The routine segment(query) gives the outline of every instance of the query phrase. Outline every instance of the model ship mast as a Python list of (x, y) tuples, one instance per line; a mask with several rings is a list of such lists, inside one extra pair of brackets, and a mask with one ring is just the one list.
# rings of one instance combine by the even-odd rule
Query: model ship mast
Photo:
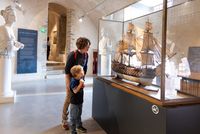
[[(143, 41), (141, 41), (141, 38), (137, 37), (134, 31), (135, 31), (135, 26), (131, 23), (129, 23), (128, 28), (128, 30), (122, 41), (121, 40), (117, 49), (117, 53), (115, 54), (115, 58), (112, 62), (112, 70), (117, 73), (118, 77), (119, 77), (133, 81), (137, 82), (143, 85), (150, 85), (152, 81), (156, 75), (156, 69), (160, 67), (159, 66), (161, 63), (161, 46), (153, 35), (152, 31), (151, 33), (152, 27), (152, 23), (148, 21), (145, 24), (145, 28), (143, 36)], [(131, 65), (130, 62), (134, 59), (133, 63), (137, 63), (136, 62), (140, 63), (140, 65)], [(170, 51), (167, 52), (167, 56), (172, 54), (172, 49), (168, 47)], [(125, 57), (129, 56), (127, 61)], [(121, 60), (118, 59), (121, 58)]]
[(135, 54), (136, 44), (136, 38), (134, 26), (132, 23), (129, 23), (128, 25), (128, 29), (126, 34), (123, 37), (123, 41), (122, 39), (119, 43), (119, 46), (117, 52), (121, 53), (120, 54), (120, 57), (117, 58), (121, 58), (120, 62), (122, 63), (126, 60), (124, 56), (125, 55), (129, 56), (128, 57), (128, 66), (130, 66), (130, 61), (131, 57)]
[(146, 26), (144, 27), (146, 27), (144, 33), (143, 40), (142, 49), (140, 53), (141, 53), (141, 63), (143, 67), (145, 64), (147, 70), (147, 65), (153, 65), (153, 53), (150, 52), (153, 52), (153, 47), (154, 49), (153, 42), (153, 35), (150, 31), (152, 28), (150, 23), (148, 22), (146, 22)]

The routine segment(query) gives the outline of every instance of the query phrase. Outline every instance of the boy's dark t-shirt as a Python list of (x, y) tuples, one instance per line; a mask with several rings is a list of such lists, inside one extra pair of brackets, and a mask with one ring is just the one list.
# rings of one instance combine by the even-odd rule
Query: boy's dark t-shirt
[(71, 78), (70, 86), (71, 94), (70, 103), (73, 104), (77, 104), (75, 105), (80, 104), (84, 103), (83, 102), (83, 95), (84, 93), (82, 88), (78, 93), (75, 94), (73, 91), (73, 89), (79, 85), (79, 80), (75, 79), (76, 78)]
[(77, 50), (75, 51), (73, 51), (69, 53), (66, 64), (65, 69), (65, 74), (70, 74), (71, 77), (70, 69), (75, 65), (81, 65), (83, 67), (85, 75), (87, 71), (87, 70), (88, 55), (87, 54), (83, 54), (81, 53)]

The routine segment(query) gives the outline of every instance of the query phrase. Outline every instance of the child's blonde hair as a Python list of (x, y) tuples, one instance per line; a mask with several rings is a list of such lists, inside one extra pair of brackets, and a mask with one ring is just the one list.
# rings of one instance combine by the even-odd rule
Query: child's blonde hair
[(84, 68), (80, 65), (77, 65), (73, 66), (70, 70), (70, 71), (72, 75), (72, 77), (76, 77), (83, 69)]

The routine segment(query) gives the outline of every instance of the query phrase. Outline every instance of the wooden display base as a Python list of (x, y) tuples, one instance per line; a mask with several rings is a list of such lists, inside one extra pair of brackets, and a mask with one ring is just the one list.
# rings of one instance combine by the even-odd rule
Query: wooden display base
[(200, 97), (200, 73), (190, 73), (192, 74), (188, 76), (184, 76), (180, 75), (178, 76), (182, 78), (180, 82), (180, 91), (178, 92), (185, 93), (191, 95)]

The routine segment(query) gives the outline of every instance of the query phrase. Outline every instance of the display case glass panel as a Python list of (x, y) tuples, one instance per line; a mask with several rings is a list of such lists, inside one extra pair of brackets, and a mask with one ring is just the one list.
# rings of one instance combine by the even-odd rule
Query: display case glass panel
[(115, 50), (116, 50), (116, 45), (121, 38), (122, 36), (122, 24), (124, 23), (117, 21), (109, 20), (100, 20), (99, 25), (99, 35), (98, 52), (98, 75), (111, 75), (111, 62), (113, 58)]
[(199, 23), (200, 19), (200, 11), (199, 7), (200, 5), (200, 1), (195, 0), (193, 1), (189, 1), (168, 9), (167, 33), (167, 43), (171, 44), (171, 48), (166, 51), (175, 51), (174, 55), (166, 61), (166, 70), (165, 68), (166, 73), (165, 86), (166, 94), (169, 94), (171, 96), (176, 96), (177, 92), (191, 95), (196, 97), (200, 97), (200, 42), (199, 38), (200, 32), (200, 27)]
[[(200, 95), (200, 44), (200, 40), (198, 39), (200, 28), (198, 24), (200, 16), (199, 10), (200, 1), (196, 0), (192, 1), (182, 0), (168, 0), (167, 13), (168, 13), (166, 22), (167, 24), (166, 31), (163, 27), (163, 17), (164, 13), (162, 1), (156, 1), (159, 3), (153, 5), (142, 0), (114, 13), (100, 19), (99, 28), (99, 65), (98, 63), (99, 70), (98, 75), (113, 75), (130, 84), (132, 84), (144, 90), (149, 91), (148, 95), (159, 100), (166, 100), (164, 101), (176, 100), (176, 101), (197, 99)], [(109, 51), (110, 56), (106, 55), (102, 57), (104, 47), (102, 47), (101, 42), (103, 36), (102, 31), (106, 31), (106, 36), (110, 39), (107, 47), (105, 51)], [(164, 92), (164, 98), (161, 97), (162, 92)], [(166, 34), (166, 38), (163, 34), (163, 29)], [(165, 44), (162, 40), (166, 40)], [(161, 58), (165, 55), (165, 59)], [(163, 84), (160, 83), (164, 80)], [(164, 69), (164, 74), (162, 73)]]

